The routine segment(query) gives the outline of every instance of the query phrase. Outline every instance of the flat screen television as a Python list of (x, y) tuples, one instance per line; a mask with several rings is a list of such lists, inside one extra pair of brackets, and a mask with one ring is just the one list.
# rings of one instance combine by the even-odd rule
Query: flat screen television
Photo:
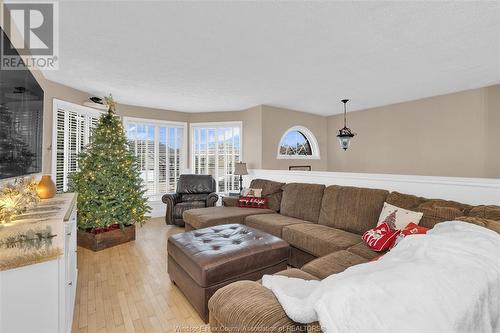
[[(0, 179), (16, 177), (41, 172), (42, 158), (43, 105), (44, 92), (28, 68), (23, 69), (11, 70), (0, 69)], [(5, 41), (4, 31), (0, 28), (1, 38)], [(2, 53), (0, 49), (0, 62)]]

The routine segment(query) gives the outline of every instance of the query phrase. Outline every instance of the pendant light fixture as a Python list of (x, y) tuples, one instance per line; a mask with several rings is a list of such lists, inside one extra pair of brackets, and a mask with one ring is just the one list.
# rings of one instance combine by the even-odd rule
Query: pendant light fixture
[(339, 134), (337, 135), (340, 145), (342, 149), (346, 150), (348, 149), (350, 145), (350, 140), (357, 134), (355, 133), (354, 133), (347, 127), (346, 122), (346, 105), (349, 100), (348, 99), (344, 99), (340, 101), (344, 104), (344, 126), (343, 128), (339, 130)]

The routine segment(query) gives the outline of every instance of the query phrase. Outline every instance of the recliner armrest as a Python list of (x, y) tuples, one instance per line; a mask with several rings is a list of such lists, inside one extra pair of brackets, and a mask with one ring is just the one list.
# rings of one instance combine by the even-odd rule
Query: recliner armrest
[(168, 204), (172, 204), (172, 206), (180, 202), (181, 200), (181, 195), (178, 193), (169, 193), (162, 196), (162, 202), (168, 205)]
[(181, 195), (178, 193), (170, 193), (162, 196), (162, 202), (166, 204), (167, 205), (166, 210), (165, 221), (167, 225), (174, 224), (175, 224), (175, 220), (173, 216), (173, 213), (174, 207), (177, 203), (181, 202)]
[(216, 204), (218, 200), (218, 195), (214, 192), (208, 195), (206, 202), (206, 207), (214, 207)]

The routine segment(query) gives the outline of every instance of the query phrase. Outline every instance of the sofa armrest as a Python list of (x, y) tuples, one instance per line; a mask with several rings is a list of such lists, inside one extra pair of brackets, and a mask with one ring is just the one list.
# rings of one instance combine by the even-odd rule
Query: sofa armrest
[(218, 196), (216, 193), (210, 193), (207, 198), (206, 203), (206, 207), (213, 207), (215, 206), (217, 202), (219, 197)]
[(162, 202), (166, 204), (167, 205), (166, 210), (165, 221), (167, 225), (174, 224), (173, 211), (175, 205), (181, 201), (181, 195), (178, 193), (170, 193), (162, 196)]
[(239, 197), (233, 196), (224, 196), (222, 200), (223, 206), (228, 207), (238, 207), (239, 205)]
[(270, 332), (306, 332), (305, 326), (294, 322), (288, 317), (272, 292), (258, 283), (253, 281), (239, 281), (230, 284), (216, 291), (214, 295), (210, 298), (208, 303), (210, 319), (211, 332), (237, 332), (241, 333)]

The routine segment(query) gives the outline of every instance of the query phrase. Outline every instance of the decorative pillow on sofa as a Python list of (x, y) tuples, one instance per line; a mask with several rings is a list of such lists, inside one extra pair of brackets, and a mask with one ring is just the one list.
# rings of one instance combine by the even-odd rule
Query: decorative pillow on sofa
[(383, 223), (378, 226), (365, 232), (362, 237), (362, 238), (372, 250), (378, 252), (387, 250), (391, 248), (395, 242), (397, 237), (401, 231), (393, 229), (387, 223)]
[(413, 223), (418, 225), (423, 215), (423, 213), (407, 210), (390, 204), (385, 202), (379, 218), (377, 226), (386, 223), (393, 229), (399, 230), (403, 230), (409, 223)]
[(244, 208), (258, 208), (267, 209), (268, 207), (268, 198), (252, 197), (247, 197), (240, 197), (238, 201), (238, 203), (239, 207)]
[(409, 235), (420, 234), (426, 234), (428, 230), (430, 230), (431, 229), (421, 226), (420, 226), (412, 222), (411, 222), (403, 229), (396, 239), (395, 243), (394, 243), (393, 247), (397, 245), (402, 239)]
[(252, 188), (245, 188), (247, 189), (243, 189), (241, 195), (243, 197), (256, 197), (260, 198), (262, 195), (262, 189)]
[(431, 229), (421, 226), (420, 226), (412, 222), (411, 221), (401, 232), (401, 234), (405, 236), (416, 234), (426, 234), (428, 230), (430, 230)]

